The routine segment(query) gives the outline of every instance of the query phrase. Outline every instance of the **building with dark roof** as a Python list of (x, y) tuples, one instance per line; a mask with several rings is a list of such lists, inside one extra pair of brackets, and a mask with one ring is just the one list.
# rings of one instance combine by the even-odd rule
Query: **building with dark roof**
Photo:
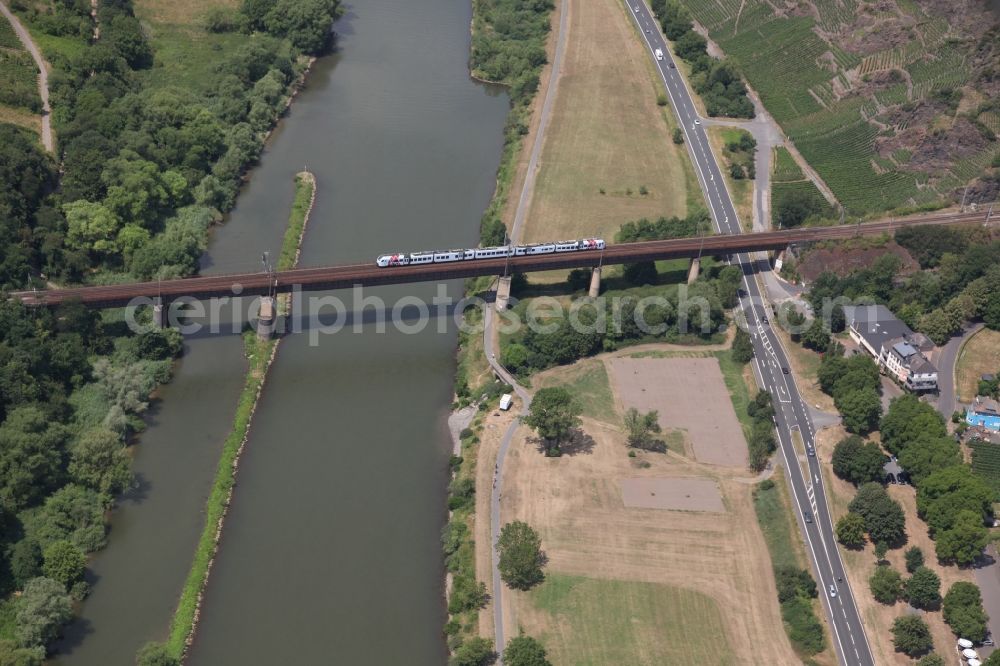
[(844, 306), (850, 336), (875, 359), (880, 369), (903, 386), (912, 391), (932, 391), (937, 389), (937, 370), (924, 353), (934, 347), (924, 334), (915, 333), (883, 305)]

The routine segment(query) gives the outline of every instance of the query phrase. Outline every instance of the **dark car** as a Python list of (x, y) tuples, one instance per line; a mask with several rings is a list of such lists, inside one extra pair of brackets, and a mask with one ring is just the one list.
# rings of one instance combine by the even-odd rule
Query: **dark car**
[(782, 367), (782, 370), (783, 374), (789, 374), (789, 368), (787, 367)]
[(674, 62), (670, 62), (670, 68), (676, 68), (676, 66)]
[(898, 475), (898, 483), (902, 485), (907, 485), (909, 482), (909, 474), (906, 472), (900, 472)]
[(888, 473), (886, 477), (886, 481), (891, 484), (895, 484), (897, 483), (897, 479), (896, 475), (892, 473)]
[(804, 514), (804, 519), (806, 523), (812, 523), (813, 521), (813, 517), (811, 512), (809, 511), (805, 511)]

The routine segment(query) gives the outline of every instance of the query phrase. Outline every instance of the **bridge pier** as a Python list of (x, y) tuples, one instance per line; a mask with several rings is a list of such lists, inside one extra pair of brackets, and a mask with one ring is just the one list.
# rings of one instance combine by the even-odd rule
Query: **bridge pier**
[(511, 276), (504, 276), (499, 278), (498, 286), (496, 291), (495, 306), (495, 310), (498, 311), (507, 310), (509, 303), (511, 288)]
[(588, 296), (592, 298), (596, 298), (599, 296), (601, 283), (601, 274), (602, 270), (601, 267), (593, 267), (592, 272)]
[(687, 285), (693, 284), (698, 278), (700, 271), (700, 258), (692, 257), (690, 263), (687, 280)]
[(156, 328), (166, 328), (167, 324), (166, 315), (162, 298), (157, 297), (152, 300), (154, 301), (152, 315), (153, 322)]
[(785, 259), (786, 249), (779, 250), (776, 256), (774, 263), (774, 271), (780, 272)]
[(256, 328), (257, 337), (261, 340), (270, 340), (273, 336), (275, 329), (276, 318), (275, 299), (269, 295), (265, 297), (261, 297)]

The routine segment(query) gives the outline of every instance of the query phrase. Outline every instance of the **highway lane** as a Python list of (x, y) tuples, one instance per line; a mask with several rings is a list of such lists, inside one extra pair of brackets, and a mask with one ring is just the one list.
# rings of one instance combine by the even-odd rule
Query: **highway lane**
[[(753, 363), (756, 379), (761, 387), (771, 392), (776, 407), (775, 424), (796, 507), (797, 518), (804, 535), (833, 635), (833, 643), (841, 663), (862, 666), (875, 666), (871, 650), (853, 598), (835, 540), (818, 461), (814, 455), (805, 455), (807, 473), (803, 472), (793, 438), (799, 436), (807, 450), (814, 450), (814, 429), (806, 406), (796, 388), (793, 376), (784, 370), (790, 365), (777, 337), (771, 329), (766, 305), (757, 282), (752, 257), (744, 252), (733, 257), (742, 266), (744, 291), (740, 305), (752, 334), (755, 356)], [(658, 49), (662, 50), (662, 59), (654, 59), (682, 128), (687, 146), (717, 229), (721, 234), (740, 234), (741, 230), (737, 214), (691, 97), (649, 7), (638, 0), (629, 0), (632, 15), (652, 55)], [(813, 522), (806, 523), (802, 515), (809, 510), (814, 516)]]

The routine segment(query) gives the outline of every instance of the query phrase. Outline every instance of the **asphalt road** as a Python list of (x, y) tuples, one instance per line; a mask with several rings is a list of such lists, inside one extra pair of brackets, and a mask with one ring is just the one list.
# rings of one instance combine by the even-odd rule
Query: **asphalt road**
[[(815, 456), (806, 456), (808, 475), (804, 475), (793, 441), (793, 433), (800, 437), (805, 447), (814, 448), (814, 428), (807, 408), (796, 387), (793, 376), (782, 371), (790, 366), (779, 341), (770, 326), (750, 254), (740, 253), (731, 258), (742, 267), (744, 275), (741, 308), (752, 336), (755, 353), (754, 370), (758, 384), (773, 394), (776, 409), (775, 424), (793, 495), (798, 520), (803, 532), (833, 634), (832, 641), (842, 664), (874, 666), (874, 662), (836, 544), (818, 461)], [(662, 59), (654, 59), (666, 87), (673, 108), (683, 130), (685, 139), (716, 227), (723, 234), (740, 234), (741, 230), (735, 209), (689, 91), (673, 62), (671, 54), (649, 7), (638, 0), (630, 0), (632, 14), (652, 56), (657, 48), (662, 50)], [(803, 511), (812, 511), (814, 522), (805, 523)]]

